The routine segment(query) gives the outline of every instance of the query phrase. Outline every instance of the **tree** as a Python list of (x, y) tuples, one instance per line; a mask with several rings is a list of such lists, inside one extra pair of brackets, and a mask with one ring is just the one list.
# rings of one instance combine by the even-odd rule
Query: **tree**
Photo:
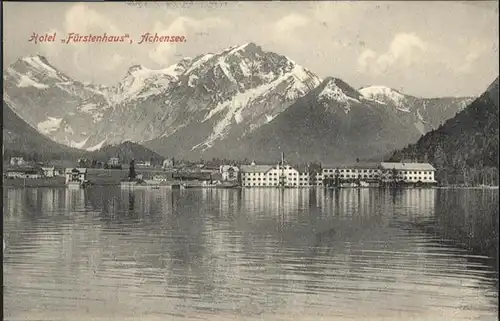
[(129, 180), (132, 180), (136, 178), (135, 163), (134, 159), (132, 159), (130, 163), (129, 172), (129, 176), (128, 174)]
[(434, 162), (437, 168), (438, 173), (441, 173), (443, 177), (445, 185), (446, 183), (447, 185), (447, 157), (440, 144), (436, 146), (436, 149), (434, 155)]

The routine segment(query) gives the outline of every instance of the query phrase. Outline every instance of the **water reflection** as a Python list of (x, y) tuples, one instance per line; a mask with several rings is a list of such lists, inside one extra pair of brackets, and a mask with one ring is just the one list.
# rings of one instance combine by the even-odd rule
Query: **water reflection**
[(216, 320), (239, 317), (274, 320), (294, 318), (316, 320), (319, 314), (330, 320), (371, 319), (449, 320), (493, 320), (496, 316), (497, 296), (495, 287), (498, 277), (486, 256), (497, 252), (498, 194), (488, 191), (405, 190), (351, 189), (334, 190), (306, 189), (183, 190), (151, 189), (122, 190), (105, 186), (82, 190), (48, 189), (4, 190), (4, 234), (10, 247), (4, 254), (5, 308), (6, 319), (96, 319), (133, 317), (141, 319), (170, 316), (191, 319), (195, 316)]

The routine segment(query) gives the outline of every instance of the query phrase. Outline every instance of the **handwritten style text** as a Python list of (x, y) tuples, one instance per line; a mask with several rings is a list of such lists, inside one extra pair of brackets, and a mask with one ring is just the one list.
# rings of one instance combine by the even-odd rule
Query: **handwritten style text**
[(141, 36), (141, 40), (137, 43), (139, 44), (146, 43), (153, 43), (172, 42), (186, 42), (186, 38), (183, 36), (159, 36), (156, 32), (153, 36), (149, 33), (146, 33)]
[(130, 41), (130, 36), (127, 34), (119, 36), (115, 35), (108, 35), (105, 33), (102, 35), (94, 35), (90, 34), (86, 35), (81, 35), (77, 33), (69, 33), (66, 39), (62, 39), (62, 42), (67, 44), (71, 42), (74, 43), (122, 43), (128, 40)]
[(56, 39), (56, 32), (50, 34), (48, 33), (40, 35), (37, 33), (33, 32), (31, 38), (27, 41), (32, 42), (36, 43), (34, 44), (49, 42), (54, 42)]
[[(117, 35), (109, 35), (105, 33), (99, 35), (95, 34), (81, 34), (72, 32), (67, 34), (67, 36), (60, 39), (61, 43), (66, 44), (92, 43), (99, 44), (117, 44), (121, 43), (128, 44), (138, 43), (136, 44), (151, 43), (183, 43), (187, 41), (186, 36), (166, 35), (158, 35), (158, 33), (153, 34), (148, 32), (141, 35), (137, 43), (129, 34)], [(56, 42), (56, 32), (52, 33), (39, 34), (34, 31), (28, 41), (36, 44), (41, 43)]]

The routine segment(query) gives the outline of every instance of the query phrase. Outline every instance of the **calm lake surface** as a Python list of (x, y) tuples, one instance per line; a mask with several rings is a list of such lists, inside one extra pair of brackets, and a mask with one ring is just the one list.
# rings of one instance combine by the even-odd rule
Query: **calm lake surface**
[(7, 245), (3, 256), (4, 318), (11, 320), (235, 320), (350, 320), (497, 320), (498, 294), (498, 190), (456, 190), (414, 189), (395, 191), (372, 189), (345, 189), (338, 191), (315, 189), (174, 190), (162, 189), (122, 190), (118, 187), (94, 187), (86, 190), (69, 190), (62, 188), (4, 189), (4, 239)]

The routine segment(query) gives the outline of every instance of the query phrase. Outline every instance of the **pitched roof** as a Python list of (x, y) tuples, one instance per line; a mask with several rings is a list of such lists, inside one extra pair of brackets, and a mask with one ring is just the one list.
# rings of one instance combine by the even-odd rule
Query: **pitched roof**
[(322, 168), (331, 169), (376, 169), (380, 167), (380, 163), (373, 163), (365, 162), (367, 163), (359, 162), (355, 162), (357, 163), (347, 164), (340, 164), (332, 165), (326, 164), (322, 165)]
[(240, 167), (242, 172), (248, 172), (261, 173), (265, 173), (272, 169), (275, 166), (267, 165), (241, 165)]
[(18, 173), (16, 172), (27, 173), (37, 173), (41, 170), (39, 168), (31, 167), (20, 167), (18, 168), (10, 168), (5, 170), (5, 172)]
[(430, 171), (434, 171), (436, 170), (431, 164), (427, 163), (409, 163), (393, 162), (395, 163), (389, 162), (382, 162), (380, 166), (384, 169), (406, 170), (419, 170)]
[(238, 166), (228, 165), (221, 165), (219, 169), (223, 171), (230, 171), (228, 170), (233, 169), (235, 171), (239, 171), (239, 170)]
[(203, 171), (205, 172), (199, 171), (194, 172), (182, 171), (172, 172), (172, 176), (176, 178), (190, 178), (197, 179), (195, 178), (203, 179), (207, 179), (211, 178), (212, 173), (211, 172)]

